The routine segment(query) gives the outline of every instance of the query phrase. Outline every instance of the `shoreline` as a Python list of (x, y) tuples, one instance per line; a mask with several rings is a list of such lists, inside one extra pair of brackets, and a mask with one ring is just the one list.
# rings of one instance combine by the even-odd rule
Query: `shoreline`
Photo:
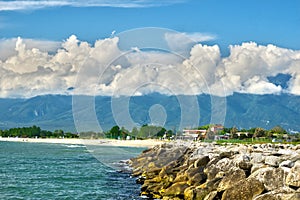
[(129, 147), (143, 147), (150, 148), (156, 145), (162, 144), (166, 142), (167, 141), (161, 140), (156, 140), (152, 139), (144, 140), (123, 140), (103, 139), (93, 139), (63, 138), (14, 138), (0, 137), (0, 141), (7, 142), (18, 142), (39, 143), (60, 144), (82, 145), (87, 146), (87, 145), (108, 146)]

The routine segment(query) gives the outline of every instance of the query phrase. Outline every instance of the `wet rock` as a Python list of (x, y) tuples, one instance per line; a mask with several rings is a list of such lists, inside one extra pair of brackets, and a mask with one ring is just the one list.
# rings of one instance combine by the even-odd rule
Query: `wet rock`
[(194, 200), (195, 194), (194, 193), (195, 187), (193, 186), (186, 188), (184, 192), (184, 199), (187, 200)]
[(184, 194), (185, 189), (189, 187), (189, 185), (185, 182), (179, 182), (175, 183), (165, 190), (164, 196), (170, 196), (174, 197), (179, 196)]

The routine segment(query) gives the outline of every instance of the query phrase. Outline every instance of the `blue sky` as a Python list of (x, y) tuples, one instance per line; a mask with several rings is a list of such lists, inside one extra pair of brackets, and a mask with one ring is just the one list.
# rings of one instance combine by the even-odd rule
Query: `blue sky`
[[(5, 9), (4, 4), (12, 1), (0, 1), (0, 38), (8, 38), (20, 36), (26, 38), (33, 38), (62, 41), (74, 33), (81, 40), (93, 41), (100, 38), (108, 37), (112, 31), (121, 32), (129, 29), (141, 27), (160, 27), (173, 29), (182, 32), (199, 32), (212, 34), (218, 36), (215, 40), (210, 42), (219, 44), (222, 48), (226, 48), (230, 44), (239, 44), (245, 41), (254, 41), (260, 44), (266, 44), (270, 43), (278, 46), (295, 49), (299, 49), (300, 45), (300, 1), (296, 0), (251, 0), (246, 1), (234, 0), (223, 1), (217, 0), (192, 0), (188, 1), (180, 1), (177, 3), (167, 3), (173, 1), (165, 1), (167, 5), (158, 5), (153, 1), (147, 1), (143, 4), (131, 5), (129, 1), (109, 1), (112, 7), (99, 5), (94, 7), (89, 5), (89, 2), (74, 6), (50, 6), (46, 5), (41, 8), (37, 8), (32, 5), (21, 8), (15, 8)], [(91, 2), (106, 2), (101, 0)], [(119, 2), (126, 2), (120, 6)]]
[[(222, 96), (230, 95), (236, 92), (256, 94), (276, 94), (287, 93), (300, 96), (300, 0), (160, 0), (85, 0), (26, 0), (20, 1), (12, 0), (0, 1), (0, 97), (29, 97), (37, 95), (53, 93), (64, 94), (70, 92), (67, 88), (75, 88), (81, 94), (94, 94), (88, 88), (96, 88), (100, 95), (112, 95), (118, 92), (128, 96), (143, 85), (151, 84), (137, 93), (141, 94), (159, 91), (163, 93), (182, 94), (196, 94), (207, 93)], [(134, 42), (164, 44), (172, 51), (185, 52), (183, 60), (163, 52), (142, 52)], [(127, 34), (131, 40), (120, 37), (126, 31), (144, 27), (157, 27), (177, 31), (164, 33), (161, 42), (154, 34), (157, 30), (144, 29)], [(289, 77), (283, 85), (275, 84), (272, 78), (278, 75)], [(124, 50), (120, 46), (125, 43), (135, 51), (123, 56)], [(79, 76), (84, 79), (81, 86), (76, 85)], [(195, 43), (190, 43), (186, 37), (194, 39)], [(178, 82), (179, 74), (185, 78)], [(114, 59), (111, 67), (106, 65)], [(123, 81), (122, 77), (132, 77)], [(99, 79), (99, 73), (103, 75)]]

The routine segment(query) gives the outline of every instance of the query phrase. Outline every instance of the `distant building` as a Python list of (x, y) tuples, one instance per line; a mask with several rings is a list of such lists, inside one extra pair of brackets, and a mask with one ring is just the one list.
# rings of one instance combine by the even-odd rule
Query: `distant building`
[(247, 138), (249, 136), (249, 132), (238, 132), (236, 133), (238, 137), (242, 137), (240, 136), (245, 135)]
[(216, 134), (221, 132), (222, 130), (223, 132), (224, 126), (220, 124), (216, 124), (214, 125), (213, 125), (210, 127), (210, 131)]
[(216, 135), (214, 136), (214, 140), (228, 140), (230, 138), (230, 134), (226, 133), (225, 135)]
[(196, 130), (187, 129), (183, 130), (183, 135), (182, 133), (183, 139), (190, 139), (194, 140), (203, 139), (206, 137), (207, 130)]

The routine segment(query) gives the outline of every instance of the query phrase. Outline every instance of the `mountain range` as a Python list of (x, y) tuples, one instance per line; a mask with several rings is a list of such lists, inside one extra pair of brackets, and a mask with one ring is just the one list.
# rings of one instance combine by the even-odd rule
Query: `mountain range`
[[(213, 108), (213, 98), (208, 95), (199, 95), (195, 97), (189, 97), (197, 100), (198, 104), (194, 107), (185, 108), (185, 106), (180, 103), (180, 99), (184, 98), (188, 99), (188, 96), (169, 96), (156, 93), (146, 95), (130, 97), (129, 103), (128, 110), (131, 118), (137, 126), (152, 123), (151, 115), (149, 115), (151, 108), (156, 105), (158, 109), (154, 109), (154, 112), (159, 112), (165, 117), (164, 126), (169, 129), (179, 129), (179, 125), (181, 121), (182, 113), (186, 112), (185, 116), (189, 116), (189, 112), (199, 109), (200, 116), (198, 125), (203, 125), (212, 123), (213, 113), (219, 110), (225, 111), (224, 120), (219, 121), (227, 127), (235, 126), (240, 129), (243, 128), (248, 129), (254, 127), (262, 127), (268, 129), (278, 125), (289, 131), (300, 131), (300, 97), (288, 94), (274, 95), (259, 95), (235, 93), (230, 96), (227, 96), (218, 108), (218, 104)], [(4, 98), (0, 99), (0, 129), (6, 129), (14, 127), (19, 127), (35, 125), (47, 130), (53, 130), (60, 129), (75, 132), (76, 130), (73, 117), (72, 106), (72, 96), (58, 95), (45, 95), (25, 99), (19, 98)], [(117, 114), (112, 108), (112, 101), (115, 101), (114, 107), (117, 102), (112, 97), (106, 96), (97, 96), (95, 99), (95, 112), (100, 125), (103, 130), (108, 130), (113, 126), (117, 124), (116, 119)], [(95, 127), (89, 127), (87, 131), (95, 130)], [(191, 113), (190, 117), (194, 117)]]

